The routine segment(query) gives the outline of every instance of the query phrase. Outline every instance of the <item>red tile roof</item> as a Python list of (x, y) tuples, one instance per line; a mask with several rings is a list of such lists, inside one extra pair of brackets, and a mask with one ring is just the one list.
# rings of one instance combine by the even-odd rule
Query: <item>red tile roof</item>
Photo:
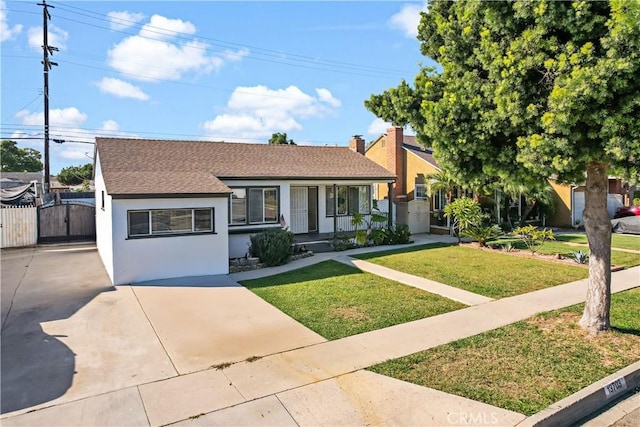
[(218, 142), (105, 138), (96, 138), (99, 159), (107, 190), (111, 194), (171, 194), (222, 193), (231, 191), (220, 179), (318, 179), (325, 180), (358, 179), (392, 181), (396, 176), (365, 157), (345, 147), (329, 147), (253, 144)]

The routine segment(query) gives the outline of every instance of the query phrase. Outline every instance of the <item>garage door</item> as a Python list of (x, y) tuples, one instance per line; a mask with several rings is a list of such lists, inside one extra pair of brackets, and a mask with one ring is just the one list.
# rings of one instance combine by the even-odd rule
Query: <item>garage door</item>
[[(585, 192), (574, 192), (574, 201), (572, 213), (573, 216), (572, 219), (573, 224), (579, 223), (581, 225), (583, 224), (582, 217), (585, 205)], [(622, 195), (616, 194), (608, 194), (607, 203), (607, 210), (609, 218), (613, 218), (616, 210), (623, 205), (622, 199)]]

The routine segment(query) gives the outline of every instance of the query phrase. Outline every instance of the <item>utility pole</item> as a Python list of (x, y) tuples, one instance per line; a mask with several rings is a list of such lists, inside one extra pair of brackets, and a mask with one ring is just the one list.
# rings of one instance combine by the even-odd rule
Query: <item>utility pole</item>
[(49, 55), (53, 55), (53, 52), (58, 51), (58, 47), (48, 46), (48, 22), (51, 18), (48, 8), (53, 6), (46, 4), (46, 0), (44, 0), (37, 5), (43, 6), (43, 62), (42, 60), (44, 75), (44, 193), (49, 192), (50, 186), (49, 132), (49, 71), (53, 66), (57, 66), (58, 64), (49, 60)]

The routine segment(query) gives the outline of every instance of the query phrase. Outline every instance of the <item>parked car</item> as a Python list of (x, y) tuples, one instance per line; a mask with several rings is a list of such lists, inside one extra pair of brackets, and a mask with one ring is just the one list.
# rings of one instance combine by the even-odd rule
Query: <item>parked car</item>
[(612, 227), (612, 231), (616, 233), (633, 234), (640, 235), (640, 216), (629, 216), (627, 217), (619, 218), (611, 220)]
[(640, 206), (627, 206), (625, 207), (621, 207), (616, 210), (614, 217), (614, 219), (627, 217), (632, 216), (640, 216)]

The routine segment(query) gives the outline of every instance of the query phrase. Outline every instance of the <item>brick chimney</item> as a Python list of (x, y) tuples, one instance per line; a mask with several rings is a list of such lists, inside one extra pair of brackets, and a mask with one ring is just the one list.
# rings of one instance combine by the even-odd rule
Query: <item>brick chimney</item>
[(403, 139), (403, 128), (398, 126), (393, 126), (387, 130), (386, 144), (387, 152), (387, 169), (396, 175), (397, 179), (393, 186), (393, 196), (392, 200), (395, 202), (402, 202), (406, 201), (406, 176), (405, 169), (404, 150), (402, 149)]
[(360, 135), (354, 135), (350, 141), (349, 142), (349, 148), (354, 151), (360, 154), (365, 154), (365, 140), (361, 138), (363, 137)]

